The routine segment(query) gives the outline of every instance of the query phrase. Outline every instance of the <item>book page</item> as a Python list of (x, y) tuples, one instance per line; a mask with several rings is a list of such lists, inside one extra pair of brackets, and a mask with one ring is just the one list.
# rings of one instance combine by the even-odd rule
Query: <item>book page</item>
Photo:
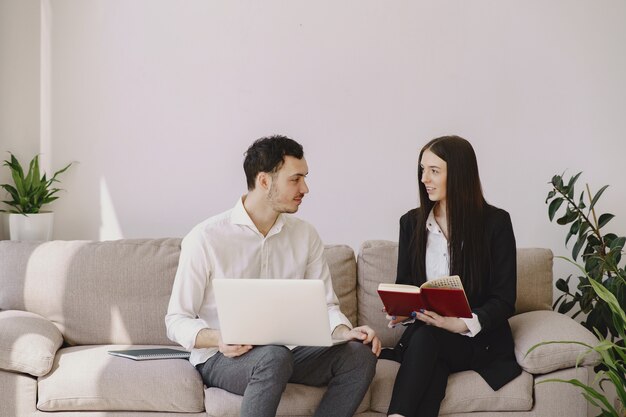
[(419, 293), (421, 288), (412, 285), (402, 284), (384, 283), (380, 283), (378, 287), (379, 292), (380, 291), (405, 292), (410, 293)]
[(433, 280), (427, 281), (426, 283), (422, 284), (421, 288), (452, 288), (463, 289), (463, 286), (459, 276), (448, 276), (437, 278)]

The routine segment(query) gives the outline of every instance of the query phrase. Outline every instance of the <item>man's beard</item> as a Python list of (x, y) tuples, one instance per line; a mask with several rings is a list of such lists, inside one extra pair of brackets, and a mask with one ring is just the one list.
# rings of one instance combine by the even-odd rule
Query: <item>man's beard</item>
[(279, 213), (294, 213), (298, 211), (298, 206), (294, 209), (286, 206), (286, 205), (280, 203), (277, 199), (280, 193), (277, 187), (273, 181), (270, 187), (269, 194), (268, 192), (267, 199), (272, 209)]

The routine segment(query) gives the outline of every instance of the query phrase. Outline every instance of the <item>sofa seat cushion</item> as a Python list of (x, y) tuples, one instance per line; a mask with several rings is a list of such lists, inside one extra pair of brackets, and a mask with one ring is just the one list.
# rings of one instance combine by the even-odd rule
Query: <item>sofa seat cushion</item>
[(62, 334), (52, 322), (36, 314), (24, 311), (10, 310), (0, 312), (0, 369), (30, 374), (34, 376), (41, 376), (47, 374), (52, 367), (55, 355), (63, 340)]
[[(445, 396), (440, 408), (440, 415), (456, 413), (487, 411), (497, 412), (502, 411), (529, 411), (533, 405), (533, 379), (531, 375), (525, 372), (497, 391), (492, 390), (479, 374), (473, 371), (465, 371), (451, 374), (449, 378)], [(371, 410), (386, 414), (390, 402), (395, 378), (400, 365), (396, 362), (387, 360), (378, 360), (377, 371), (370, 388), (372, 392)]]
[(107, 350), (138, 349), (160, 346), (101, 345), (72, 347), (61, 349), (57, 353), (52, 370), (48, 375), (39, 378), (37, 408), (42, 411), (148, 411), (171, 412), (200, 412), (204, 410), (203, 395), (203, 383), (197, 370), (186, 360), (180, 359), (137, 361), (107, 354)]
[[(326, 387), (316, 387), (289, 383), (286, 387), (278, 407), (276, 416), (312, 416), (314, 413), (326, 390)], [(242, 398), (243, 397), (218, 388), (212, 388), (205, 389), (205, 404), (207, 415), (211, 416), (230, 417), (238, 417), (240, 413)], [(368, 410), (370, 402), (371, 396), (370, 390), (368, 390), (361, 403), (357, 409), (356, 414), (362, 413)]]
[(582, 365), (595, 365), (599, 358), (597, 353), (593, 352), (583, 357), (588, 348), (580, 344), (568, 343), (561, 343), (542, 345), (528, 354), (529, 350), (535, 345), (542, 342), (557, 341), (575, 341), (584, 343), (594, 347), (598, 342), (597, 338), (588, 330), (568, 316), (552, 311), (535, 311), (516, 315), (509, 319), (515, 343), (515, 354), (518, 363), (525, 371), (534, 374), (542, 374), (561, 369), (574, 367), (579, 357)]

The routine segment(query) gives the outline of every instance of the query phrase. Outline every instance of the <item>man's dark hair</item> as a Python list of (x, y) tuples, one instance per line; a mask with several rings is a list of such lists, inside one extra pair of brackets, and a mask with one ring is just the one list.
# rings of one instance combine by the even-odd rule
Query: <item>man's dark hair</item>
[(299, 159), (303, 159), (303, 147), (298, 143), (292, 139), (281, 135), (275, 135), (268, 137), (263, 137), (256, 140), (246, 151), (243, 165), (246, 177), (249, 192), (255, 188), (255, 180), (259, 172), (275, 173), (280, 169), (284, 162), (284, 156), (291, 156)]

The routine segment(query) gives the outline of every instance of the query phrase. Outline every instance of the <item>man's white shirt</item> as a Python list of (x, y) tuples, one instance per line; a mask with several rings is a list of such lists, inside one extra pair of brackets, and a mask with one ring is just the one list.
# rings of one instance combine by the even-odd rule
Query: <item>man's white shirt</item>
[(190, 362), (194, 365), (204, 362), (217, 352), (217, 348), (195, 349), (194, 345), (198, 332), (204, 328), (219, 329), (219, 325), (213, 287), (210, 282), (215, 279), (259, 278), (282, 279), (321, 279), (324, 283), (331, 330), (342, 324), (352, 328), (350, 322), (340, 310), (338, 300), (333, 289), (328, 265), (324, 257), (324, 246), (315, 229), (308, 223), (291, 215), (281, 214), (265, 237), (259, 232), (246, 211), (241, 197), (234, 208), (200, 223), (183, 239), (179, 263), (165, 320), (168, 337), (191, 352)]

